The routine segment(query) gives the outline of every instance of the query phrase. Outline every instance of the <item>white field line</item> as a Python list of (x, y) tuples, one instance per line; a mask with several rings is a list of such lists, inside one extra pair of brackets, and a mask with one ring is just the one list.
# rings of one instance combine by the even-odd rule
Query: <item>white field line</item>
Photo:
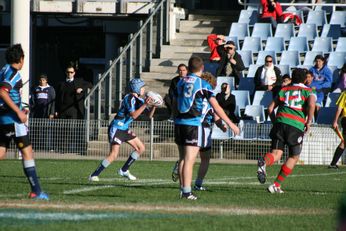
[[(132, 213), (137, 212), (147, 212), (152, 214), (153, 212), (171, 214), (186, 214), (193, 215), (193, 213), (200, 214), (200, 213), (216, 215), (228, 215), (226, 216), (235, 215), (329, 215), (335, 213), (335, 211), (330, 209), (266, 209), (262, 208), (260, 209), (235, 207), (229, 206), (208, 206), (195, 204), (192, 206), (186, 205), (159, 205), (137, 204), (134, 205), (130, 204), (97, 204), (93, 203), (89, 204), (74, 204), (70, 203), (66, 204), (62, 203), (41, 203), (43, 204), (32, 202), (24, 203), (24, 201), (7, 201), (1, 202), (0, 200), (0, 209), (27, 209), (44, 210), (51, 209), (63, 211), (76, 211), (82, 213), (79, 211), (107, 211), (109, 212), (128, 211)], [(48, 218), (51, 218), (58, 213), (48, 213)], [(6, 217), (7, 211), (0, 213), (0, 217)], [(74, 219), (80, 219), (81, 217), (75, 215)], [(65, 215), (64, 215), (57, 218), (64, 219)], [(98, 218), (97, 216), (88, 216), (92, 218)], [(100, 216), (99, 218), (104, 218), (105, 216)], [(10, 217), (15, 218), (15, 215)], [(26, 214), (31, 214), (29, 213), (23, 213)]]
[(74, 194), (82, 192), (88, 192), (92, 191), (101, 190), (103, 189), (117, 187), (114, 185), (101, 185), (103, 186), (98, 186), (84, 187), (79, 189), (67, 190), (62, 193), (65, 194)]

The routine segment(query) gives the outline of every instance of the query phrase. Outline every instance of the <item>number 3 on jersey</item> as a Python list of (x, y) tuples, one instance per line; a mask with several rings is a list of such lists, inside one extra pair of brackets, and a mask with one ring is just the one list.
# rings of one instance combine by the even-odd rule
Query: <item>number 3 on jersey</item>
[(187, 84), (186, 88), (185, 89), (184, 96), (188, 98), (190, 98), (191, 97), (193, 92), (194, 86), (193, 84)]
[(302, 109), (301, 101), (302, 103), (301, 91), (288, 91), (286, 92), (285, 93), (285, 106), (295, 109)]

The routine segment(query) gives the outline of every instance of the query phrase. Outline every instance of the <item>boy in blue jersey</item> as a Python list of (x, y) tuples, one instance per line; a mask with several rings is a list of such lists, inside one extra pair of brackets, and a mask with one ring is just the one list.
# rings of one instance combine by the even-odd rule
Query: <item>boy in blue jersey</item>
[[(133, 120), (138, 118), (148, 107), (152, 99), (148, 96), (145, 100), (139, 97), (144, 96), (145, 90), (145, 85), (144, 81), (138, 78), (133, 78), (129, 84), (130, 93), (125, 96), (122, 102), (118, 112), (109, 126), (108, 131), (108, 135), (111, 146), (111, 150), (107, 158), (102, 161), (98, 167), (89, 177), (89, 181), (99, 181), (99, 174), (113, 162), (117, 157), (119, 152), (120, 146), (123, 142), (126, 142), (132, 146), (134, 150), (130, 155), (128, 159), (123, 166), (123, 167), (118, 170), (118, 174), (131, 180), (136, 180), (136, 177), (130, 173), (128, 169), (139, 157), (145, 151), (145, 147), (141, 140), (129, 129), (129, 126)], [(149, 117), (151, 118), (156, 110), (154, 105), (149, 112)]]
[(218, 116), (227, 123), (228, 126), (233, 130), (235, 134), (239, 134), (239, 128), (234, 124), (231, 121), (216, 101), (211, 85), (206, 81), (200, 78), (204, 68), (202, 59), (198, 57), (192, 57), (189, 61), (189, 74), (178, 82), (175, 94), (177, 105), (176, 104), (177, 114), (175, 121), (175, 141), (178, 146), (180, 157), (180, 162), (179, 167), (182, 197), (191, 200), (196, 200), (197, 198), (191, 191), (191, 187), (193, 168), (196, 158), (202, 144), (202, 128), (201, 124), (203, 104), (204, 99), (207, 99), (210, 104)]
[(7, 150), (12, 139), (14, 139), (18, 149), (21, 151), (23, 158), (23, 164), (24, 172), (28, 180), (31, 187), (31, 191), (28, 198), (42, 200), (48, 200), (49, 198), (47, 194), (41, 191), (40, 184), (36, 172), (35, 162), (33, 156), (32, 146), (29, 139), (28, 129), (25, 123), (28, 119), (26, 113), (23, 111), (20, 92), (23, 84), (19, 70), (21, 70), (24, 63), (24, 53), (20, 44), (16, 44), (7, 49), (5, 55), (7, 64), (0, 70), (0, 159), (4, 158)]

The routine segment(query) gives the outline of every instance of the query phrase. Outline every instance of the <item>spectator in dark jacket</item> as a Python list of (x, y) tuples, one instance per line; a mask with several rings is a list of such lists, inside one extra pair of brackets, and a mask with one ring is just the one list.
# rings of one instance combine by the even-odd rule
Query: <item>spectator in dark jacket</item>
[(232, 93), (231, 95), (231, 90), (229, 84), (225, 83), (224, 82), (221, 86), (221, 92), (216, 95), (216, 99), (221, 107), (223, 108), (225, 112), (232, 121), (232, 122), (237, 123), (239, 122), (239, 120), (237, 116), (235, 115), (236, 105), (236, 100), (234, 95)]
[(238, 87), (240, 78), (242, 77), (242, 72), (245, 68), (243, 61), (241, 57), (236, 51), (236, 47), (234, 42), (233, 41), (229, 41), (225, 44), (217, 47), (217, 50), (220, 56), (221, 56), (220, 65), (217, 71), (217, 76), (231, 76), (235, 77), (235, 82), (236, 88)]
[(55, 110), (55, 98), (56, 96), (54, 88), (48, 84), (48, 78), (46, 74), (41, 74), (39, 80), (39, 85), (33, 89), (31, 96), (31, 108), (32, 116), (35, 118), (48, 118), (52, 119), (54, 118)]

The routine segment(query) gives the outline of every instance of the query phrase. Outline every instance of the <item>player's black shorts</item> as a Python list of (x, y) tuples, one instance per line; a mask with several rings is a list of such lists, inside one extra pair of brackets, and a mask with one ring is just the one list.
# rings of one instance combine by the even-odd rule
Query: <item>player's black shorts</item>
[(10, 143), (13, 138), (15, 142), (15, 143), (20, 150), (31, 145), (30, 139), (29, 138), (28, 129), (26, 125), (24, 124), (20, 124), (14, 123), (16, 124), (12, 124), (0, 125), (0, 147), (4, 147), (9, 148)]
[(115, 127), (109, 126), (108, 131), (108, 135), (110, 144), (119, 144), (119, 145), (123, 143), (133, 139), (137, 137), (136, 136), (135, 133), (130, 130), (120, 130)]
[(299, 155), (301, 152), (303, 142), (303, 138), (304, 132), (290, 125), (282, 123), (275, 123), (272, 128), (270, 133), (270, 137), (272, 140), (271, 148), (274, 149), (278, 149), (283, 151), (284, 149), (285, 144), (288, 146), (289, 150), (289, 155), (291, 156), (295, 155)]
[(202, 147), (202, 126), (179, 125), (175, 125), (175, 142), (177, 145), (190, 146), (195, 146)]

